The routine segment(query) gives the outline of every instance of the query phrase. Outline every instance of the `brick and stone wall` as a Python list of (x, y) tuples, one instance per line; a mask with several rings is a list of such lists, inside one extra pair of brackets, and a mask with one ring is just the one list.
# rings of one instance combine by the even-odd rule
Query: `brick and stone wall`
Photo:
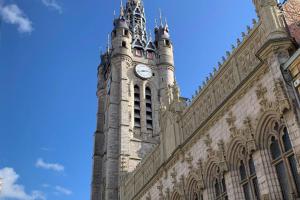
[(283, 6), (284, 15), (286, 20), (287, 25), (288, 24), (291, 35), (293, 36), (299, 45), (300, 43), (300, 0), (288, 0)]

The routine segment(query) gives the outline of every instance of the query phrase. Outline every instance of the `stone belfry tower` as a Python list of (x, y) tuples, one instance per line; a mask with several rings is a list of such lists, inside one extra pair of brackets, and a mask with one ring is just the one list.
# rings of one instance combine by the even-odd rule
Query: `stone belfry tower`
[(120, 16), (115, 19), (113, 23), (114, 27), (111, 33), (111, 40), (106, 52), (101, 55), (101, 63), (98, 69), (98, 88), (97, 92), (98, 100), (97, 128), (95, 134), (94, 156), (92, 190), (92, 200), (115, 200), (119, 199), (119, 184), (122, 177), (133, 171), (142, 158), (159, 142), (159, 111), (162, 105), (168, 105), (172, 99), (171, 91), (175, 83), (174, 72), (173, 49), (172, 43), (170, 39), (168, 25), (161, 22), (155, 29), (155, 41), (147, 34), (146, 27), (146, 20), (144, 6), (142, 0), (128, 0), (125, 7), (121, 6)]

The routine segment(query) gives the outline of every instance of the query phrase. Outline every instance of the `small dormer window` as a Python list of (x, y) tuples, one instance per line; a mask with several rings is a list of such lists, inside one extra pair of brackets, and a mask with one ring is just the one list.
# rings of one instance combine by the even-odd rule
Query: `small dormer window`
[(135, 49), (135, 55), (138, 57), (142, 57), (142, 50), (140, 49)]
[(124, 36), (128, 36), (128, 32), (129, 34), (128, 30), (125, 29), (123, 32)]
[(165, 45), (169, 47), (170, 45), (170, 41), (169, 40), (165, 40)]
[(126, 42), (124, 41), (122, 41), (122, 46), (123, 48), (127, 48)]
[(147, 59), (153, 60), (155, 55), (154, 52), (150, 51), (148, 51), (147, 54)]

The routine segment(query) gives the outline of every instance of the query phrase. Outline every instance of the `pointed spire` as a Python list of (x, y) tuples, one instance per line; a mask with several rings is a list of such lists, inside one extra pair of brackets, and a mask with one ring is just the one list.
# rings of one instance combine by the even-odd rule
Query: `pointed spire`
[(143, 43), (143, 47), (147, 42), (147, 34), (146, 21), (145, 10), (143, 4), (144, 3), (140, 0), (127, 0), (127, 3), (124, 9), (124, 17), (122, 18), (126, 18), (126, 22), (127, 22), (132, 33), (132, 38), (133, 40), (138, 39)]
[(149, 32), (149, 41), (152, 41), (152, 34), (150, 29)]
[(120, 0), (120, 16), (123, 17), (124, 15), (123, 1), (124, 0)]
[(159, 9), (160, 17), (160, 25), (163, 27), (162, 12), (161, 9)]
[(168, 24), (166, 16), (165, 18), (165, 27), (169, 28), (168, 27)]
[(156, 17), (155, 20), (155, 28), (158, 28), (158, 25)]
[(107, 51), (109, 54), (110, 50), (110, 34), (108, 34), (107, 41)]

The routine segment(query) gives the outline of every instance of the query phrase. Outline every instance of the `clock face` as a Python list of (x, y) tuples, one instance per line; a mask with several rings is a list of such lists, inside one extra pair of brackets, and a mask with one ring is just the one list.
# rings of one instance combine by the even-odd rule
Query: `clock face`
[(135, 67), (135, 71), (138, 76), (143, 79), (148, 79), (152, 77), (152, 72), (151, 68), (147, 66), (142, 64), (139, 64)]

